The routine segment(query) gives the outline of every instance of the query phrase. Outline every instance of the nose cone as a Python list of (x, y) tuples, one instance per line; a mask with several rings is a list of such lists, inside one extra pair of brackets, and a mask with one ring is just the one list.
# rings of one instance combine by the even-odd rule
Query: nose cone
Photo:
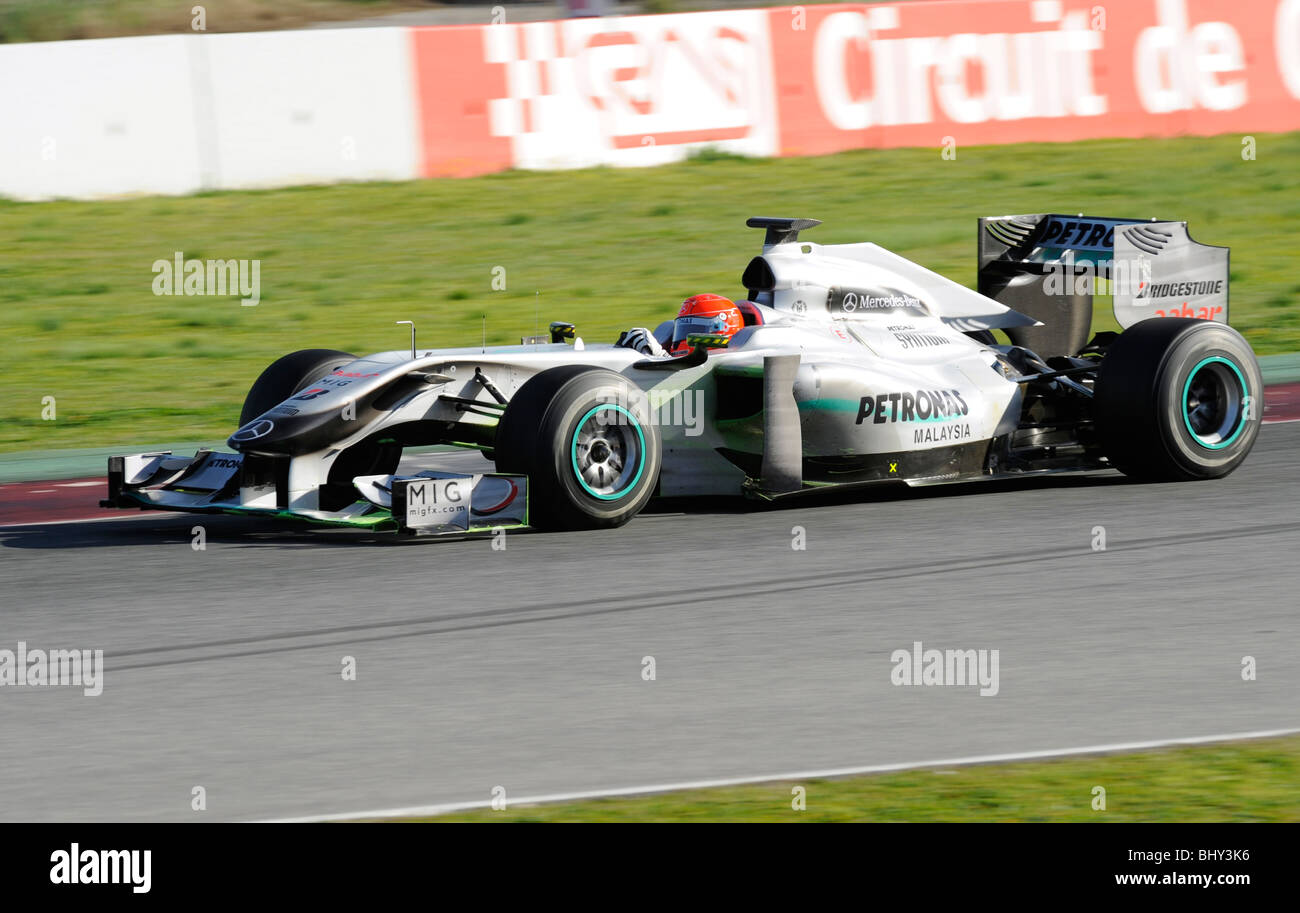
[(302, 410), (282, 404), (242, 426), (228, 438), (228, 446), (237, 451), (247, 453), (296, 456), (325, 448), (346, 437), (373, 419), (376, 413), (368, 404), (359, 404), (350, 419), (342, 412), (347, 403), (340, 403), (330, 407)]
[(273, 455), (296, 455), (307, 452), (325, 440), (326, 425), (330, 424), (330, 416), (289, 416), (264, 414), (241, 427), (228, 438), (228, 446), (239, 452)]

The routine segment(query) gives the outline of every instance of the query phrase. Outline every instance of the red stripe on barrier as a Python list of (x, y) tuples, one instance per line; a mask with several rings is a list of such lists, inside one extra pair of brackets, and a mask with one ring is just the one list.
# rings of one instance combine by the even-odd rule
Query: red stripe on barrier
[(750, 134), (750, 128), (746, 126), (731, 128), (720, 128), (690, 131), (679, 131), (664, 133), (640, 134), (629, 136), (615, 136), (611, 138), (614, 148), (625, 149), (648, 144), (646, 140), (659, 145), (666, 145), (718, 141), (744, 138)]
[[(1300, 129), (1300, 0), (1141, 0), (1103, 5), (1091, 0), (915, 0), (907, 3), (839, 4), (593, 20), (412, 29), (422, 171), (425, 176), (466, 176), (509, 168), (564, 168), (595, 164), (653, 165), (684, 157), (693, 142), (740, 142), (733, 150), (748, 155), (816, 155), (863, 147), (954, 147), (1021, 142), (1066, 142), (1097, 138), (1276, 132)], [(720, 133), (747, 124), (744, 134)]]
[(505, 170), (513, 165), (510, 139), (492, 134), (490, 100), (509, 98), (504, 66), (487, 63), (483, 26), (411, 28), (418, 119), (417, 128), (421, 146), (421, 174), (426, 177), (465, 177)]
[(1197, 135), (1300, 129), (1300, 0), (1148, 0), (1100, 5), (1088, 0), (1031, 3), (973, 0), (876, 5), (823, 5), (769, 10), (782, 155), (813, 155), (861, 147), (954, 146), (1117, 137)]

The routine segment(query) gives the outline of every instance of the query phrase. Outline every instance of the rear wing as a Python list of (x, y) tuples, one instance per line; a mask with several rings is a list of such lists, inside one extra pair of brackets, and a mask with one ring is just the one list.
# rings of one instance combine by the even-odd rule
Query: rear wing
[(1179, 316), (1228, 323), (1229, 248), (1198, 243), (1190, 238), (1186, 222), (1068, 216), (1059, 214), (1032, 214), (980, 218), (978, 230), (978, 291), (1021, 312), (1038, 318), (1045, 326), (1007, 330), (1013, 341), (1045, 355), (1074, 354), (1086, 343), (1091, 322), (1094, 294), (1110, 292), (1115, 319), (1123, 329), (1149, 317)]

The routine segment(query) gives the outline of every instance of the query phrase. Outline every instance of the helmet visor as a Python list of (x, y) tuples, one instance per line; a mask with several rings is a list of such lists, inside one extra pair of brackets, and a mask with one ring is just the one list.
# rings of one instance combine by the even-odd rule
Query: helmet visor
[(689, 336), (699, 334), (726, 334), (728, 330), (728, 321), (726, 312), (710, 315), (689, 315), (676, 318), (674, 325), (673, 346), (686, 342)]

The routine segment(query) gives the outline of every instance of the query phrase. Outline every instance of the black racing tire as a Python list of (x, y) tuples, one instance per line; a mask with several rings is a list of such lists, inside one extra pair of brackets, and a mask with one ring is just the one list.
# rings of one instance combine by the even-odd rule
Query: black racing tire
[(1263, 377), (1251, 347), (1238, 332), (1223, 324), (1188, 318), (1150, 318), (1127, 328), (1109, 347), (1100, 365), (1094, 391), (1095, 422), (1103, 451), (1111, 463), (1127, 475), (1149, 481), (1189, 481), (1225, 477), (1242, 463), (1258, 436), (1263, 405)]
[(239, 425), (243, 426), (307, 386), (311, 382), (344, 365), (356, 360), (356, 356), (342, 351), (325, 349), (309, 349), (294, 352), (279, 358), (265, 369), (254, 382), (246, 397), (240, 414)]
[(498, 471), (528, 475), (530, 524), (541, 528), (560, 529), (612, 528), (625, 524), (647, 504), (656, 489), (661, 462), (661, 442), (642, 390), (622, 376), (606, 369), (577, 365), (548, 369), (528, 380), (512, 398), (496, 430), (494, 459)]

